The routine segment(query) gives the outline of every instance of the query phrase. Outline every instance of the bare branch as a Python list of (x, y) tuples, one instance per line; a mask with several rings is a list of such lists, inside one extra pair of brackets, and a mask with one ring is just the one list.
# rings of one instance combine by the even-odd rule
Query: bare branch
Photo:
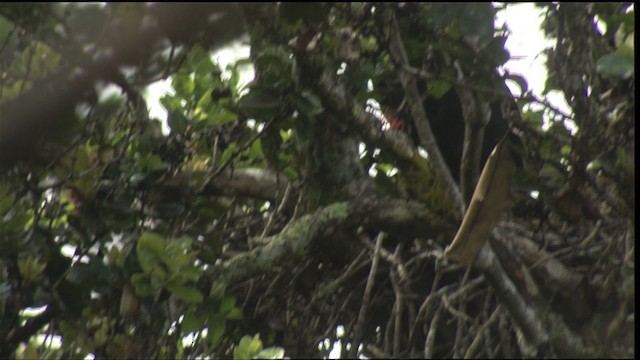
[[(392, 355), (396, 357), (400, 357), (401, 347), (401, 338), (402, 330), (401, 331), (402, 324), (402, 320), (404, 309), (404, 295), (400, 285), (398, 277), (394, 268), (392, 266), (390, 269), (390, 276), (395, 296), (395, 301), (393, 314), (391, 318), (395, 319), (394, 320), (393, 343), (393, 350)], [(396, 253), (398, 253), (399, 245), (396, 249)]]
[(378, 251), (380, 256), (385, 260), (395, 266), (398, 272), (400, 282), (404, 283), (408, 280), (408, 276), (406, 268), (402, 262), (398, 258), (392, 254), (387, 250), (383, 248), (377, 249), (375, 244), (373, 244), (365, 235), (360, 237), (361, 242), (365, 244), (370, 250), (374, 251)]
[(278, 174), (271, 170), (258, 168), (246, 168), (244, 169), (227, 170), (212, 178), (203, 189), (203, 194), (212, 194), (237, 195), (246, 196), (258, 199), (273, 201), (285, 201), (284, 196), (288, 188), (290, 183), (286, 176), (282, 174)]
[[(415, 79), (414, 77), (405, 72), (400, 72), (400, 78), (420, 142), (420, 145), (426, 149), (429, 155), (431, 163), (440, 182), (460, 217), (464, 216), (465, 208), (464, 203), (458, 187), (449, 170), (443, 158), (436, 141), (420, 97)], [(399, 65), (409, 64), (408, 57), (404, 48), (396, 19), (392, 9), (388, 9), (383, 13), (385, 16), (385, 28), (387, 28), (389, 38), (391, 55)]]
[(498, 319), (498, 315), (502, 309), (500, 305), (498, 305), (488, 320), (477, 330), (476, 335), (474, 339), (462, 358), (468, 359), (472, 358), (474, 354), (480, 345), (481, 340), (482, 341), (485, 331)]
[(483, 272), (491, 284), (502, 303), (506, 306), (514, 320), (523, 331), (528, 340), (536, 346), (548, 343), (549, 336), (535, 310), (528, 305), (522, 297), (513, 283), (500, 265), (495, 254), (489, 245), (485, 244), (477, 258), (474, 265)]
[(415, 202), (376, 195), (374, 197), (357, 199), (349, 203), (345, 202), (334, 203), (309, 214), (304, 215), (290, 222), (279, 234), (265, 238), (266, 245), (236, 256), (212, 268), (210, 272), (216, 275), (210, 278), (229, 283), (240, 281), (269, 270), (279, 263), (303, 256), (312, 242), (339, 229), (352, 229), (362, 226), (375, 228), (389, 233), (404, 234), (411, 236), (427, 236), (445, 231), (451, 231), (450, 225), (433, 216), (422, 204)]
[(387, 151), (400, 159), (407, 161), (412, 161), (416, 150), (405, 133), (393, 130), (382, 131), (380, 122), (373, 114), (366, 112), (364, 106), (355, 102), (353, 98), (349, 96), (344, 86), (337, 81), (335, 75), (322, 69), (323, 59), (313, 59), (315, 54), (296, 52), (296, 62), (307, 76), (314, 76), (317, 81), (309, 83), (320, 97), (324, 106), (341, 119), (357, 130), (367, 144), (375, 146)]
[(474, 265), (486, 275), (501, 302), (506, 306), (515, 322), (529, 343), (538, 349), (538, 356), (551, 356), (554, 350), (561, 356), (588, 356), (591, 350), (582, 341), (580, 337), (573, 333), (559, 316), (548, 310), (535, 307), (526, 303), (511, 280), (500, 265), (493, 251), (489, 245), (485, 244)]
[(483, 144), (484, 128), (489, 121), (491, 116), (491, 109), (488, 103), (483, 101), (477, 96), (472, 93), (469, 89), (462, 86), (456, 86), (456, 91), (461, 101), (465, 124), (464, 141), (460, 174), (460, 185), (463, 198), (468, 207), (479, 176), (480, 170), (481, 155)]
[(382, 243), (386, 235), (384, 232), (380, 232), (377, 237), (369, 274), (365, 288), (361, 307), (358, 316), (355, 328), (352, 346), (349, 355), (349, 357), (355, 358), (357, 354), (358, 345), (362, 339), (362, 335), (364, 327), (364, 324), (373, 286), (375, 282), (375, 277), (378, 267), (380, 256), (380, 251), (382, 247)]
[(425, 340), (424, 357), (426, 359), (430, 359), (432, 358), (434, 343), (435, 345), (435, 339), (437, 331), (437, 327), (441, 316), (441, 311), (437, 310), (435, 314), (430, 323), (429, 329)]

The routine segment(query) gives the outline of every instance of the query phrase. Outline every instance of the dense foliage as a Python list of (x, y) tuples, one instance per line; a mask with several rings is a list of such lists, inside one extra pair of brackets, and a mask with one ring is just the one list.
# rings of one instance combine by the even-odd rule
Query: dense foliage
[[(501, 68), (511, 55), (503, 47), (509, 31), (493, 26), (497, 8), (490, 4), (371, 3), (153, 4), (135, 3), (77, 4), (2, 3), (0, 13), (0, 357), (48, 357), (187, 358), (202, 357), (267, 358), (327, 356), (338, 339), (344, 356), (391, 357), (628, 357), (634, 355), (635, 141), (634, 7), (627, 3), (540, 4), (546, 13), (542, 31), (556, 43), (546, 53), (549, 76), (544, 93), (561, 91), (571, 109), (567, 114), (530, 92), (524, 79)], [(445, 249), (454, 237), (488, 154), (505, 133), (518, 144), (511, 200), (474, 265), (469, 268), (445, 257)], [(144, 95), (147, 85), (170, 78), (174, 92), (160, 98), (168, 118), (150, 118)], [(213, 52), (235, 41), (249, 43), (251, 54), (222, 70), (212, 58)], [(246, 87), (239, 83), (241, 71), (253, 70), (256, 78)], [(507, 79), (520, 86), (521, 94), (514, 98), (504, 85)]]

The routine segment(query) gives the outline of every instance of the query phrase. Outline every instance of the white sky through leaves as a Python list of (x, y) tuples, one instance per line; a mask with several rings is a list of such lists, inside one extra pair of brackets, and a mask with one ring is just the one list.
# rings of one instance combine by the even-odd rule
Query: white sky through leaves
[[(523, 75), (527, 81), (528, 87), (535, 95), (540, 96), (543, 90), (547, 75), (545, 64), (545, 57), (542, 53), (545, 47), (551, 46), (553, 42), (544, 38), (544, 34), (540, 31), (540, 25), (544, 15), (542, 10), (536, 7), (531, 3), (521, 3), (517, 4), (510, 4), (503, 10), (498, 13), (496, 19), (496, 27), (500, 27), (505, 21), (510, 32), (506, 45), (512, 58), (504, 66), (510, 73)], [(168, 132), (166, 125), (166, 110), (159, 104), (159, 99), (167, 93), (174, 94), (171, 85), (171, 80), (167, 79), (150, 85), (147, 90), (146, 97), (150, 112), (150, 117), (160, 119), (163, 123), (163, 130)], [(249, 57), (249, 46), (236, 43), (215, 53), (213, 57), (223, 71), (227, 65), (239, 59)], [(570, 113), (569, 108), (560, 92), (552, 92), (549, 96), (549, 101), (567, 113)], [(246, 84), (253, 79), (253, 74), (250, 70), (241, 74), (241, 84)], [(507, 83), (514, 93), (518, 94), (517, 86)]]

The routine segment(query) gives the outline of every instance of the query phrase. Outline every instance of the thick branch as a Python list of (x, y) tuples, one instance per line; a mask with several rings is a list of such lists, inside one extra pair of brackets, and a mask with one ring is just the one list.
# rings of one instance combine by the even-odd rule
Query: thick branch
[(316, 80), (307, 82), (320, 97), (324, 105), (340, 119), (344, 119), (349, 125), (357, 130), (367, 144), (374, 146), (389, 152), (398, 158), (407, 161), (412, 161), (415, 150), (410, 140), (405, 133), (392, 130), (382, 131), (380, 122), (373, 114), (366, 112), (362, 104), (358, 104), (348, 94), (344, 86), (338, 82), (334, 74), (323, 69), (321, 59), (313, 59), (313, 55), (305, 52), (298, 52), (296, 56), (296, 62), (307, 76), (313, 76)]
[(329, 232), (328, 229), (338, 226), (345, 222), (349, 215), (347, 203), (341, 202), (332, 204), (313, 213), (302, 216), (285, 227), (282, 232), (268, 239), (268, 244), (232, 258), (217, 267), (219, 275), (216, 279), (225, 283), (235, 283), (246, 279), (254, 275), (267, 272), (275, 266), (284, 261), (302, 257), (312, 242), (314, 240)]
[[(415, 78), (403, 70), (400, 74), (400, 78), (420, 142), (420, 145), (426, 149), (429, 155), (431, 163), (439, 180), (461, 217), (464, 215), (465, 209), (464, 203), (459, 190), (440, 152), (420, 97)], [(403, 44), (396, 19), (391, 9), (387, 9), (386, 13), (386, 21), (388, 24), (388, 29), (391, 55), (397, 64), (398, 63), (402, 66), (410, 64)]]
[(483, 144), (484, 128), (489, 122), (491, 115), (491, 109), (488, 103), (481, 101), (478, 96), (474, 96), (471, 90), (467, 89), (462, 86), (456, 86), (456, 90), (463, 106), (462, 106), (465, 124), (464, 141), (460, 173), (460, 183), (462, 195), (466, 205), (470, 202), (479, 177), (480, 171), (481, 155)]
[(375, 195), (367, 198), (361, 198), (350, 203), (342, 202), (332, 204), (294, 220), (290, 223), (278, 234), (264, 240), (267, 244), (235, 257), (213, 268), (212, 279), (216, 279), (225, 283), (233, 283), (247, 279), (253, 276), (267, 272), (279, 264), (304, 256), (310, 245), (315, 241), (331, 234), (336, 231), (354, 229), (361, 226), (396, 234), (410, 236), (430, 236), (444, 232), (451, 233), (453, 230), (448, 223), (430, 213), (423, 205), (417, 202)]
[(460, 173), (460, 185), (463, 198), (466, 204), (470, 203), (479, 176), (482, 144), (484, 132), (484, 128), (472, 126), (467, 123), (465, 126), (464, 143), (463, 150)]
[[(504, 222), (496, 227), (496, 233), (501, 236), (496, 238), (499, 242), (498, 246), (507, 247), (514, 252), (518, 254), (520, 258), (536, 278), (545, 280), (540, 284), (553, 292), (560, 292), (566, 296), (570, 296), (574, 295), (583, 280), (583, 275), (575, 272), (568, 268), (551, 254), (538, 248), (538, 245), (532, 241), (533, 235), (531, 231), (515, 223), (510, 223)], [(587, 300), (580, 298), (572, 301), (581, 303)]]
[[(590, 350), (574, 332), (569, 328), (561, 317), (551, 311), (543, 305), (537, 306), (527, 304), (512, 281), (502, 267), (491, 247), (487, 242), (473, 265), (486, 276), (500, 300), (507, 308), (512, 317), (531, 345), (539, 349), (538, 356), (551, 356), (555, 353), (560, 356), (575, 357), (584, 357), (590, 355)], [(508, 235), (495, 230), (493, 236), (499, 237)]]
[(480, 270), (481, 270), (491, 284), (500, 300), (506, 306), (515, 322), (525, 335), (527, 340), (534, 346), (540, 347), (549, 343), (549, 335), (542, 323), (536, 311), (526, 303), (511, 280), (504, 271), (491, 248), (487, 243), (481, 251), (473, 265)]
[(253, 168), (227, 170), (215, 177), (207, 184), (203, 190), (203, 194), (213, 194), (234, 195), (244, 196), (262, 200), (273, 201), (280, 200), (283, 196), (287, 187), (290, 182), (286, 176), (267, 169)]

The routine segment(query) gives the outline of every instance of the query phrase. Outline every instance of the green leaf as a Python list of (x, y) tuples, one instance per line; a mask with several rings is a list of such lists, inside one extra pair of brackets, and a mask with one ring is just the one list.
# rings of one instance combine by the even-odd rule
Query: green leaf
[(149, 250), (160, 256), (164, 255), (165, 251), (166, 243), (165, 239), (157, 233), (149, 232), (143, 232), (140, 237), (137, 244), (137, 250), (139, 251), (142, 249)]
[(253, 338), (249, 336), (245, 336), (241, 339), (239, 343), (234, 349), (234, 359), (250, 359), (254, 357), (262, 348), (262, 343), (259, 337), (259, 334), (256, 334)]
[(239, 146), (235, 143), (231, 143), (225, 150), (222, 154), (220, 158), (220, 161), (223, 162), (227, 161), (233, 154), (237, 149), (238, 147)]
[(543, 110), (540, 110), (536, 111), (527, 111), (522, 113), (522, 118), (528, 123), (536, 129), (540, 129), (542, 127), (543, 123), (543, 114), (544, 114)]
[(203, 322), (201, 318), (197, 316), (192, 312), (186, 314), (183, 319), (181, 323), (182, 330), (185, 334), (198, 331), (204, 326)]
[(185, 74), (183, 75), (175, 75), (172, 82), (172, 86), (176, 92), (176, 94), (186, 99), (190, 98), (193, 93), (195, 89), (195, 83), (192, 78), (190, 74)]
[(606, 76), (619, 79), (626, 79), (631, 78), (634, 74), (634, 61), (625, 56), (615, 53), (605, 55), (598, 60), (596, 66), (596, 70), (603, 75)]
[(164, 96), (159, 99), (161, 100), (159, 100), (161, 104), (167, 111), (168, 112), (172, 110), (181, 110), (182, 108), (181, 99), (178, 97), (171, 95), (164, 95)]
[(136, 273), (131, 276), (131, 283), (134, 287), (137, 296), (141, 297), (145, 297), (149, 296), (153, 294), (153, 289), (150, 282), (150, 276), (145, 273)]
[(12, 206), (15, 199), (15, 194), (9, 194), (9, 185), (0, 181), (0, 217), (4, 215)]
[[(167, 254), (172, 254), (165, 258), (165, 263), (172, 269), (179, 269), (184, 267), (192, 262), (192, 257), (188, 254), (183, 253), (182, 249), (178, 249), (174, 246), (169, 245), (166, 250)], [(169, 241), (172, 243), (174, 240)]]
[(184, 114), (182, 110), (169, 110), (167, 117), (167, 121), (172, 133), (184, 133), (188, 125), (189, 121), (187, 117)]
[(427, 82), (427, 90), (429, 95), (437, 99), (441, 98), (442, 96), (450, 90), (451, 86), (449, 82), (443, 80), (439, 80), (435, 79), (436, 80), (431, 80)]
[(45, 262), (41, 262), (36, 258), (30, 255), (24, 258), (19, 258), (17, 262), (19, 272), (25, 281), (30, 282), (35, 281), (45, 268), (47, 264)]
[(162, 160), (158, 155), (153, 154), (151, 155), (141, 155), (137, 160), (136, 166), (146, 172), (149, 172), (166, 169), (169, 165)]
[(210, 54), (198, 46), (191, 51), (190, 56), (190, 61), (191, 67), (195, 69), (195, 74), (197, 79), (208, 76), (217, 69), (217, 66), (212, 62)]
[(252, 358), (259, 359), (283, 359), (284, 357), (285, 352), (283, 348), (279, 347), (270, 347), (262, 350)]
[(156, 265), (166, 256), (165, 249), (165, 239), (156, 233), (146, 232), (141, 235), (136, 246), (136, 250), (138, 261), (145, 273), (151, 273)]
[(203, 270), (197, 267), (193, 266), (194, 267), (190, 267), (181, 269), (181, 272), (184, 277), (187, 281), (195, 281), (199, 279), (201, 275)]
[(195, 114), (198, 118), (198, 120), (201, 120), (207, 117), (207, 114), (211, 106), (210, 106), (212, 102), (211, 100), (211, 96), (209, 92), (205, 92), (205, 94), (201, 96), (196, 105)]
[(226, 291), (226, 284), (223, 282), (214, 282), (211, 287), (210, 293), (209, 295), (211, 299), (221, 299), (224, 295)]
[(235, 297), (228, 295), (222, 298), (220, 306), (220, 313), (225, 314), (229, 313), (235, 306), (235, 301), (236, 301)]
[(258, 139), (252, 143), (250, 147), (246, 152), (249, 159), (249, 162), (258, 158), (262, 157), (263, 153), (262, 143), (260, 139)]
[(159, 260), (157, 256), (152, 252), (146, 249), (142, 249), (137, 251), (138, 262), (145, 273), (151, 273), (154, 267)]
[(274, 95), (273, 91), (269, 91), (265, 89), (254, 88), (246, 95), (241, 98), (238, 102), (239, 108), (250, 116), (260, 119), (268, 119), (276, 114), (276, 111), (280, 105), (280, 98)]
[(215, 125), (220, 125), (232, 122), (238, 120), (238, 115), (232, 112), (227, 110), (220, 106), (210, 106), (208, 111), (206, 115), (207, 120), (206, 120), (208, 124)]
[(251, 340), (249, 344), (248, 350), (253, 354), (257, 353), (258, 352), (262, 349), (262, 342), (260, 339), (259, 334), (256, 334)]
[(184, 301), (194, 303), (198, 303), (202, 302), (204, 297), (201, 292), (197, 289), (189, 286), (168, 284), (166, 288), (175, 296), (180, 299)]
[(213, 320), (209, 318), (208, 325), (208, 333), (207, 337), (209, 341), (211, 347), (215, 348), (218, 344), (224, 333), (225, 327), (224, 320), (211, 321)]
[(226, 318), (230, 320), (238, 320), (243, 318), (243, 314), (241, 309), (236, 307), (235, 307), (228, 312), (230, 313), (227, 313)]
[(90, 154), (92, 153), (92, 149), (88, 146), (81, 146), (77, 148), (75, 157), (73, 160), (73, 172), (79, 174), (87, 170), (92, 164), (91, 158)]
[(155, 287), (161, 287), (165, 282), (168, 276), (168, 274), (163, 265), (159, 263), (156, 263), (150, 272), (152, 285), (155, 285)]
[(502, 36), (493, 38), (481, 51), (482, 56), (486, 57), (491, 60), (491, 64), (497, 66), (505, 64), (510, 58), (510, 54), (505, 48), (506, 36)]

